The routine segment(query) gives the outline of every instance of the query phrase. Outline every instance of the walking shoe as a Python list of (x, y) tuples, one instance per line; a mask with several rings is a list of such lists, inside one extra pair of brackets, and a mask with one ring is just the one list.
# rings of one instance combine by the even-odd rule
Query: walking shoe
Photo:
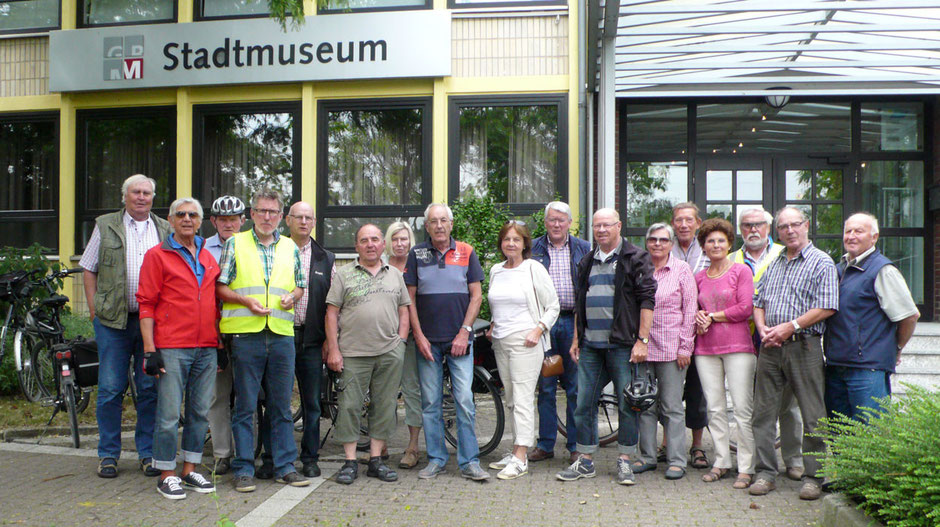
[(634, 485), (636, 482), (635, 476), (632, 470), (630, 460), (618, 457), (617, 462), (618, 474), (617, 472), (616, 479), (617, 483), (624, 485)]
[(548, 459), (554, 458), (555, 455), (553, 451), (547, 451), (537, 447), (528, 455), (528, 462), (537, 462)]
[(678, 480), (683, 478), (687, 471), (682, 467), (674, 466), (670, 466), (667, 470), (664, 477), (668, 480)]
[(231, 457), (223, 457), (225, 458), (218, 459), (215, 465), (215, 469), (214, 471), (216, 475), (225, 475), (230, 471), (231, 467)]
[(799, 492), (799, 498), (803, 500), (816, 500), (820, 498), (822, 493), (821, 485), (816, 481), (812, 479), (805, 479)]
[(479, 462), (471, 462), (461, 469), (461, 475), (462, 477), (476, 481), (485, 481), (491, 477), (489, 473), (482, 469)]
[(403, 456), (398, 465), (399, 468), (407, 469), (411, 469), (415, 467), (418, 463), (420, 457), (418, 452), (414, 450), (406, 450)]
[[(361, 464), (368, 465), (372, 457), (370, 452), (368, 448), (364, 451), (359, 453), (357, 457), (357, 461)], [(381, 455), (381, 459), (384, 461), (390, 458), (387, 448), (383, 448)]]
[(514, 479), (527, 474), (528, 462), (519, 458), (512, 456), (510, 460), (502, 470), (497, 475), (497, 479), (507, 480)]
[(256, 487), (253, 476), (243, 475), (241, 476), (235, 476), (233, 483), (235, 491), (244, 493), (256, 491)]
[(569, 454), (569, 464), (574, 463), (580, 457), (580, 453), (576, 451), (571, 451)]
[(303, 463), (302, 469), (302, 473), (305, 477), (312, 478), (321, 477), (321, 470), (318, 465), (318, 463), (315, 459), (314, 461)]
[(762, 496), (767, 494), (772, 491), (776, 488), (774, 482), (763, 478), (758, 478), (750, 487), (748, 491), (750, 495), (758, 496)]
[(444, 467), (434, 462), (430, 462), (426, 467), (419, 471), (418, 476), (419, 479), (431, 479), (435, 477), (439, 474), (445, 471)]
[(216, 491), (214, 484), (201, 475), (200, 473), (193, 471), (181, 478), (182, 486), (188, 489), (191, 489), (198, 493), (210, 493)]
[(276, 479), (276, 482), (288, 485), (294, 487), (305, 487), (309, 485), (309, 480), (308, 480), (295, 471), (291, 471)]
[(573, 481), (582, 478), (592, 478), (596, 476), (596, 471), (592, 460), (579, 456), (569, 467), (556, 474), (556, 478), (562, 481)]
[(495, 470), (501, 470), (506, 467), (513, 457), (511, 452), (504, 455), (500, 460), (489, 463), (489, 468)]
[(181, 480), (178, 476), (170, 476), (158, 481), (157, 489), (160, 494), (169, 499), (176, 500), (185, 499), (186, 495), (180, 484)]
[(804, 470), (803, 467), (786, 467), (786, 474), (787, 478), (796, 481), (801, 481)]
[(157, 469), (152, 466), (152, 458), (148, 457), (139, 460), (140, 469), (146, 477), (155, 477), (160, 475), (161, 471)]
[(261, 466), (256, 469), (255, 474), (255, 478), (263, 480), (273, 479), (275, 475), (275, 470), (272, 461), (267, 460), (263, 460)]
[(370, 461), (366, 473), (367, 477), (373, 477), (385, 482), (392, 482), (398, 480), (398, 475), (396, 471), (392, 470), (382, 461), (381, 457), (373, 457)]
[(118, 476), (117, 463), (115, 458), (107, 457), (105, 458), (101, 458), (96, 472), (99, 477), (104, 478), (115, 478)]
[(347, 485), (351, 484), (358, 477), (358, 465), (356, 460), (346, 460), (343, 465), (337, 473), (335, 479), (337, 483)]

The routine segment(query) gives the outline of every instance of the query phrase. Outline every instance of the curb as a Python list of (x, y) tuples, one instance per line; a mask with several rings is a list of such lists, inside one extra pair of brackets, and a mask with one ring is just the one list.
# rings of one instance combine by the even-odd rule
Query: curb
[[(30, 428), (16, 428), (2, 431), (0, 434), (0, 441), (5, 442), (11, 442), (21, 439), (35, 438), (44, 435), (55, 436), (70, 435), (71, 429), (65, 426), (48, 426), (50, 427)], [(79, 428), (79, 435), (86, 435), (97, 434), (99, 428), (94, 425), (81, 425)], [(124, 424), (121, 428), (122, 432), (134, 431), (136, 425), (132, 424)]]
[(823, 512), (822, 527), (883, 527), (883, 524), (865, 515), (862, 511), (857, 508), (856, 504), (842, 494), (831, 494), (823, 498)]

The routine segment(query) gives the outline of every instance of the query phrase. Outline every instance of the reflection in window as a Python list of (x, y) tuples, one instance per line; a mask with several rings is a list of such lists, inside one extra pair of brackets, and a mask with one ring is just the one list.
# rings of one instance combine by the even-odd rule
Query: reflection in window
[(11, 246), (24, 247), (36, 242), (54, 250), (58, 245), (58, 222), (56, 197), (58, 150), (54, 120), (38, 120), (32, 121), (0, 121), (0, 246)]
[(201, 4), (201, 17), (230, 17), (267, 14), (269, 9), (267, 0), (202, 0)]
[(60, 24), (59, 17), (59, 0), (32, 0), (30, 1), (12, 1), (0, 2), (0, 32), (25, 30), (32, 29), (37, 30), (57, 28)]
[(905, 280), (913, 296), (915, 303), (924, 304), (924, 274), (925, 266), (924, 255), (924, 237), (901, 237), (881, 236), (877, 244), (879, 250), (897, 266)]
[(867, 161), (861, 163), (861, 185), (863, 208), (876, 216), (879, 220), (881, 228), (924, 228), (924, 163), (920, 161)]
[(697, 107), (697, 150), (701, 153), (723, 153), (728, 154), (810, 152), (847, 152), (851, 150), (851, 115), (849, 103), (805, 103), (793, 102), (780, 109), (773, 108), (762, 101), (749, 104), (702, 104)]
[(329, 0), (325, 9), (328, 10), (334, 10), (341, 11), (357, 9), (377, 9), (403, 7), (422, 7), (428, 4), (427, 0)]
[(355, 246), (355, 233), (359, 227), (366, 223), (371, 223), (376, 225), (385, 233), (387, 227), (393, 222), (404, 221), (411, 226), (416, 238), (416, 244), (425, 238), (424, 225), (424, 216), (407, 218), (393, 217), (358, 218), (346, 217), (332, 217), (322, 218), (323, 238), (319, 241), (328, 247), (351, 248)]
[(861, 103), (861, 142), (862, 150), (870, 152), (889, 151), (923, 151), (924, 131), (924, 104), (917, 102), (894, 102), (890, 103)]
[(175, 0), (137, 0), (130, 2), (123, 0), (84, 0), (82, 10), (84, 26), (90, 26), (112, 24), (124, 24), (140, 22), (175, 21)]
[(422, 147), (423, 131), (422, 108), (404, 108), (399, 109), (365, 110), (342, 110), (329, 112), (328, 165), (328, 205), (405, 205), (420, 204), (422, 196)]
[(687, 149), (688, 110), (686, 105), (657, 105), (627, 104), (627, 153), (663, 152), (676, 153), (685, 153)]
[(626, 181), (627, 185), (626, 208), (626, 227), (645, 228), (656, 222), (670, 222), (673, 205), (688, 201), (688, 168), (684, 162), (668, 162), (664, 163), (648, 162), (633, 162), (628, 165)]
[(240, 197), (247, 203), (255, 192), (264, 188), (271, 188), (281, 193), (286, 204), (293, 202), (293, 115), (286, 113), (249, 113), (210, 115), (204, 117), (203, 151), (201, 157), (203, 185), (209, 192), (207, 199), (223, 195), (232, 195)]
[(546, 203), (555, 197), (558, 174), (558, 105), (521, 106), (459, 107), (460, 126), (459, 163), (460, 194), (470, 192), (480, 197), (488, 191), (498, 203)]

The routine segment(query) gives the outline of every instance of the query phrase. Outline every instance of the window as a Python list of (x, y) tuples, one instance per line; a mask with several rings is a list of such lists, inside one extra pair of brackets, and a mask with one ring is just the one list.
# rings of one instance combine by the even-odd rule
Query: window
[(60, 0), (33, 0), (29, 1), (13, 0), (0, 1), (0, 33), (15, 33), (36, 32), (60, 28)]
[(197, 0), (195, 3), (198, 11), (196, 17), (199, 20), (258, 17), (268, 16), (269, 10), (267, 0)]
[(521, 6), (525, 7), (537, 5), (556, 5), (563, 6), (567, 5), (567, 0), (474, 0), (448, 0), (448, 8), (466, 8), (489, 7), (504, 7)]
[(50, 249), (58, 249), (58, 122), (56, 114), (0, 115), (0, 246), (25, 247), (37, 242)]
[(177, 4), (175, 0), (137, 0), (130, 2), (123, 0), (80, 0), (79, 5), (79, 27), (140, 24), (150, 23), (175, 22), (177, 18)]
[[(193, 164), (193, 191), (206, 208), (216, 198), (223, 195), (239, 196), (248, 206), (254, 193), (264, 187), (280, 191), (286, 206), (300, 198), (300, 134), (301, 106), (298, 102), (241, 105), (203, 105), (194, 107), (194, 120), (196, 145)], [(203, 222), (204, 233), (210, 235), (214, 233), (209, 222)]]
[(924, 131), (924, 105), (919, 102), (895, 103), (862, 103), (861, 108), (861, 142), (862, 150), (866, 152), (911, 151), (923, 151)]
[(155, 107), (112, 110), (90, 110), (77, 112), (77, 137), (76, 170), (78, 210), (77, 214), (76, 241), (77, 253), (83, 250), (94, 229), (94, 220), (99, 215), (123, 208), (121, 189), (123, 181), (129, 176), (140, 173), (156, 180), (156, 194), (153, 205), (153, 213), (163, 217), (167, 215), (169, 205), (176, 195), (176, 109), (172, 107)]
[(566, 96), (534, 96), (491, 98), (452, 97), (450, 101), (450, 201), (467, 194), (480, 196), (489, 193), (497, 201), (508, 205), (511, 214), (521, 216), (533, 213), (558, 196), (567, 199), (567, 137)]
[(343, 13), (352, 10), (361, 12), (368, 11), (387, 11), (400, 10), (423, 9), (430, 9), (432, 5), (430, 0), (329, 0), (327, 8), (319, 8), (319, 13)]
[(688, 109), (687, 105), (660, 105), (628, 104), (625, 113), (627, 128), (627, 148), (629, 153), (656, 152), (671, 152), (679, 154), (685, 154), (687, 149)]
[(829, 154), (836, 152), (849, 152), (851, 148), (851, 103), (791, 102), (782, 108), (773, 108), (762, 101), (753, 103), (737, 104), (702, 104), (697, 106), (696, 119), (697, 152), (702, 153), (743, 155), (757, 153), (819, 152)]
[(431, 198), (431, 100), (427, 98), (342, 101), (321, 101), (318, 112), (318, 237), (328, 248), (351, 249), (354, 245), (354, 231), (364, 222), (376, 222), (384, 229), (386, 223), (401, 218), (415, 225), (417, 220), (408, 219), (423, 216), (424, 208)]

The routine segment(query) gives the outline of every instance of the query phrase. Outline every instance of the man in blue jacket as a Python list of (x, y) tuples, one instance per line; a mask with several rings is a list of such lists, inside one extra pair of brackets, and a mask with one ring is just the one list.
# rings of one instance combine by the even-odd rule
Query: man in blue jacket
[(539, 423), (539, 436), (536, 448), (529, 455), (528, 460), (536, 462), (554, 457), (554, 448), (557, 435), (556, 391), (559, 380), (566, 393), (567, 409), (566, 413), (567, 447), (571, 464), (577, 459), (574, 414), (577, 402), (577, 363), (572, 360), (569, 351), (574, 333), (575, 288), (577, 281), (577, 265), (592, 249), (588, 242), (571, 235), (569, 230), (573, 219), (569, 205), (558, 200), (546, 204), (544, 219), (547, 234), (533, 241), (532, 258), (543, 264), (549, 272), (560, 302), (561, 312), (551, 331), (551, 349), (545, 356), (561, 355), (565, 372), (561, 376), (541, 378), (538, 397)]

